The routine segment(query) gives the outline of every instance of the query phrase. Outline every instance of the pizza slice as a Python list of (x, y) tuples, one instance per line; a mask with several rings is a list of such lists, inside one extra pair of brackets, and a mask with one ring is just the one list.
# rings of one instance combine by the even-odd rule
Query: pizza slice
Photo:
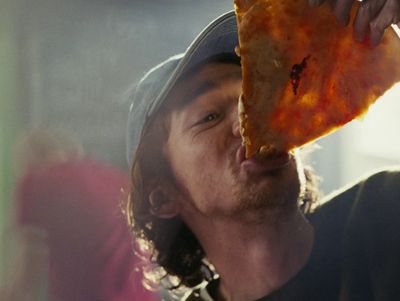
[(239, 115), (243, 140), (246, 146), (246, 157), (251, 156), (259, 152), (268, 153), (292, 150), (331, 132), (355, 118), (365, 113), (370, 105), (396, 82), (400, 81), (400, 41), (393, 30), (388, 30), (379, 46), (373, 48), (367, 43), (354, 43), (351, 26), (344, 27), (337, 22), (328, 4), (317, 7), (310, 7), (307, 0), (278, 1), (274, 0), (235, 0), (235, 9), (237, 18), (239, 35), (239, 53), (241, 57), (243, 78), (242, 94), (239, 103)]

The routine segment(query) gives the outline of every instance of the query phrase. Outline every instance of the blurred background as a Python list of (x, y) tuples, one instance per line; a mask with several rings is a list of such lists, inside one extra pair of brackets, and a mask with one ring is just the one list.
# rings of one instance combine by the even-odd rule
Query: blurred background
[[(233, 8), (231, 0), (36, 0), (0, 0), (0, 233), (5, 233), (15, 216), (14, 204), (15, 188), (20, 173), (15, 155), (17, 138), (28, 129), (39, 127), (51, 129), (61, 129), (81, 142), (86, 153), (95, 158), (127, 173), (125, 157), (125, 124), (129, 105), (124, 97), (124, 92), (131, 86), (151, 67), (160, 61), (178, 52), (182, 52), (205, 25), (222, 13)], [(356, 121), (337, 132), (319, 141), (319, 147), (308, 159), (323, 179), (321, 185), (322, 190), (326, 194), (357, 178), (373, 169), (400, 163), (400, 87), (395, 87), (384, 96), (361, 121)], [(10, 242), (3, 237), (0, 246), (0, 281), (7, 279), (7, 264), (10, 260)]]

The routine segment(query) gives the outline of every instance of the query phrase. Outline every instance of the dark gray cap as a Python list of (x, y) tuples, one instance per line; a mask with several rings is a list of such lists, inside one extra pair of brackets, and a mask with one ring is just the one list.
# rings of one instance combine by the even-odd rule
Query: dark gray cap
[(156, 114), (155, 114), (168, 95), (173, 87), (184, 73), (195, 65), (216, 55), (226, 53), (235, 53), (235, 48), (238, 44), (238, 38), (236, 18), (233, 10), (224, 14), (213, 21), (199, 34), (184, 53), (172, 57), (156, 66), (147, 72), (134, 89), (130, 96), (131, 105), (129, 112), (127, 131), (127, 157), (129, 165), (132, 166), (134, 155), (137, 151), (146, 125)]

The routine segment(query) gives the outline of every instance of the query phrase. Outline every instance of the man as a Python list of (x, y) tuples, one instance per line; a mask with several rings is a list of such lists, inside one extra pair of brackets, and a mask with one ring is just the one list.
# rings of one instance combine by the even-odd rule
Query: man
[[(233, 52), (238, 40), (235, 17), (232, 12), (219, 17), (200, 34), (183, 55), (173, 57), (149, 71), (136, 88), (129, 118), (128, 133), (128, 159), (132, 167), (132, 189), (128, 207), (128, 214), (135, 233), (153, 248), (153, 258), (164, 271), (171, 288), (183, 286), (193, 288), (185, 298), (192, 300), (395, 300), (400, 299), (400, 289), (397, 283), (400, 269), (400, 235), (397, 229), (400, 210), (400, 173), (387, 171), (377, 174), (349, 188), (312, 212), (308, 209), (316, 202), (311, 173), (303, 168), (299, 156), (286, 153), (266, 158), (254, 157), (245, 159), (239, 131), (237, 112), (237, 100), (241, 91), (241, 75), (239, 61)], [(354, 27), (356, 39), (363, 39), (367, 33), (373, 43), (378, 43), (385, 28), (399, 19), (399, 1), (368, 1), (360, 7)], [(335, 13), (345, 24), (352, 1), (338, 1), (332, 5)]]

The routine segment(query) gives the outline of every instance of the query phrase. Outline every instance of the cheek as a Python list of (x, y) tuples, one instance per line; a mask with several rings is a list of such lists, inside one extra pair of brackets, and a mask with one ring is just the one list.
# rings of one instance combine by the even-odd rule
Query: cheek
[(215, 175), (217, 171), (218, 162), (218, 158), (215, 153), (215, 149), (212, 144), (208, 145), (204, 144), (205, 145), (198, 146), (194, 145), (181, 155), (180, 160), (182, 160), (182, 167), (181, 172), (184, 181), (186, 178), (188, 184), (197, 184), (202, 182)]
[(178, 182), (182, 184), (187, 188), (199, 177), (201, 177), (203, 172), (207, 170), (206, 166), (209, 162), (205, 153), (202, 148), (200, 148), (192, 144), (185, 144), (184, 146), (176, 147), (170, 150), (169, 160), (172, 166), (172, 170)]
[(193, 144), (193, 147), (182, 149), (171, 162), (173, 165), (173, 169), (176, 179), (183, 190), (185, 190), (189, 198), (193, 200), (197, 205), (201, 207), (200, 203), (204, 200), (216, 195), (220, 188), (221, 182), (224, 181), (223, 168), (221, 160), (217, 155), (217, 151), (214, 145), (202, 145), (201, 147)]

